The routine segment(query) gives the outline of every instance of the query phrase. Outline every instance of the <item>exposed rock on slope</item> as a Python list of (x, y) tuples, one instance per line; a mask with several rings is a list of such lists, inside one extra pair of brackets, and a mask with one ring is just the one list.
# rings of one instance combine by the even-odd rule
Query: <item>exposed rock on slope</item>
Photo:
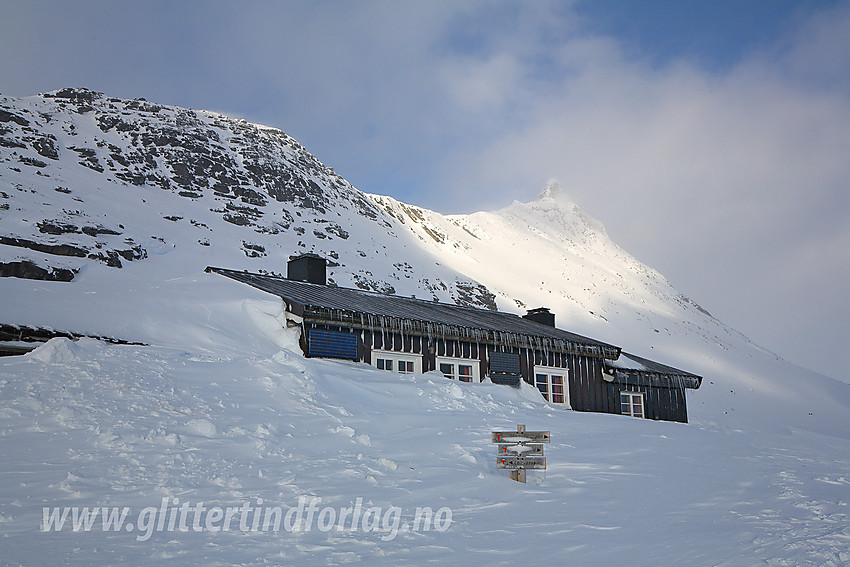
[(0, 208), (5, 212), (0, 223), (0, 258), (5, 260), (0, 273), (5, 276), (69, 281), (84, 266), (94, 261), (115, 268), (177, 249), (189, 259), (202, 247), (214, 248), (219, 263), (255, 270), (282, 272), (288, 255), (300, 251), (318, 252), (334, 260), (338, 269), (330, 276), (333, 283), (389, 293), (421, 294), (424, 289), (434, 299), (493, 308), (492, 294), (478, 283), (440, 266), (434, 259), (417, 251), (407, 231), (400, 231), (398, 222), (283, 132), (214, 113), (154, 104), (142, 99), (124, 100), (83, 89), (66, 89), (23, 99), (0, 97)]

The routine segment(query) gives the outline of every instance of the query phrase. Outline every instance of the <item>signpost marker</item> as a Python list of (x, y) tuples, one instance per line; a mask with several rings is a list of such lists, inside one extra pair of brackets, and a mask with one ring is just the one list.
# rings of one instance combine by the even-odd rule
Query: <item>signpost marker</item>
[(525, 425), (517, 425), (517, 431), (494, 431), (491, 435), (491, 441), (498, 444), (498, 451), (497, 468), (511, 469), (510, 478), (516, 481), (526, 483), (526, 469), (546, 469), (546, 460), (543, 454), (543, 443), (550, 443), (550, 431), (526, 431)]
[[(526, 468), (520, 468), (516, 470), (512, 470), (509, 474), (510, 478), (514, 480), (522, 483), (526, 483)], [(526, 429), (525, 425), (517, 425), (517, 432), (525, 433)]]

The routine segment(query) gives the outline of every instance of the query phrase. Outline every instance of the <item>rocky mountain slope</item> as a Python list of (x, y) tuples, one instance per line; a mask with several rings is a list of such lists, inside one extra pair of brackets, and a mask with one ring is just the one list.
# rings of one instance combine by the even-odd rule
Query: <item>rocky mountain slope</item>
[[(246, 269), (281, 272), (289, 255), (309, 250), (327, 256), (336, 263), (335, 283), (390, 293), (423, 294), (440, 300), (493, 308), (492, 295), (485, 288), (418, 253), (410, 237), (394, 219), (283, 132), (209, 112), (158, 105), (142, 100), (121, 100), (83, 89), (65, 89), (23, 99), (0, 97), (0, 208), (1, 275), (68, 281), (93, 262), (118, 269), (130, 262), (147, 261), (174, 248), (188, 260), (207, 247), (214, 250), (219, 263)], [(403, 254), (393, 247), (410, 249)]]

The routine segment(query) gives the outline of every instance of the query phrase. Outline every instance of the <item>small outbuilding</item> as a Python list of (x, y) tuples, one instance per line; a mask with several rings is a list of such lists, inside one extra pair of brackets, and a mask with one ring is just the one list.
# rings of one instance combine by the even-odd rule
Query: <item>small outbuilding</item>
[[(447, 378), (467, 382), (480, 382), (488, 378), (493, 383), (518, 386), (521, 380), (537, 387), (548, 402), (581, 411), (603, 412), (687, 422), (684, 388), (699, 388), (700, 377), (648, 361), (643, 369), (625, 368), (636, 364), (617, 365), (621, 358), (621, 348), (556, 328), (555, 316), (544, 308), (533, 309), (524, 316), (326, 285), (326, 260), (312, 253), (291, 258), (286, 278), (210, 267), (205, 271), (219, 274), (280, 297), (283, 301), (290, 322), (301, 327), (301, 347), (306, 356), (345, 359), (369, 364), (380, 370), (401, 373), (421, 373), (437, 370)], [(629, 361), (644, 360), (629, 356)]]

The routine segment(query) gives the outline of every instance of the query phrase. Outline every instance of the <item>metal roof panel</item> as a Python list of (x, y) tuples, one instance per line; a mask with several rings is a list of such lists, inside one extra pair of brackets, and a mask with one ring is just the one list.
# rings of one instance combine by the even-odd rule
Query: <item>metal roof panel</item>
[(208, 267), (206, 271), (217, 273), (273, 294), (304, 307), (310, 307), (341, 310), (381, 317), (388, 317), (492, 331), (561, 340), (581, 345), (593, 346), (620, 351), (618, 347), (553, 327), (532, 321), (511, 313), (466, 307), (412, 298), (380, 294), (376, 292), (308, 283), (275, 276)]

